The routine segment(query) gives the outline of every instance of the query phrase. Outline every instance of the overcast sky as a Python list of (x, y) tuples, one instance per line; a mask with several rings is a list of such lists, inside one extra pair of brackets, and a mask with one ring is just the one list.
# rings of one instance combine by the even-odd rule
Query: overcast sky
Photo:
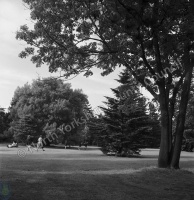
[[(30, 24), (30, 11), (23, 5), (22, 0), (0, 0), (0, 42), (1, 46), (0, 51), (0, 107), (7, 108), (9, 107), (12, 98), (15, 90), (18, 86), (23, 86), (26, 82), (31, 83), (33, 79), (37, 79), (38, 76), (43, 77), (54, 76), (48, 72), (48, 67), (44, 66), (40, 68), (36, 68), (34, 64), (31, 63), (30, 58), (26, 59), (22, 59), (18, 57), (19, 52), (24, 49), (25, 43), (22, 42), (15, 39), (15, 34), (17, 30), (19, 30), (20, 25), (26, 24)], [(89, 101), (93, 108), (97, 106), (102, 105), (105, 100), (104, 96), (113, 96), (110, 88), (114, 88), (118, 86), (116, 79), (118, 78), (119, 70), (116, 71), (108, 76), (102, 77), (100, 74), (100, 70), (95, 70), (95, 73), (92, 77), (86, 78), (80, 75), (74, 79), (69, 81), (74, 89), (77, 88), (82, 89), (84, 93), (88, 95)]]

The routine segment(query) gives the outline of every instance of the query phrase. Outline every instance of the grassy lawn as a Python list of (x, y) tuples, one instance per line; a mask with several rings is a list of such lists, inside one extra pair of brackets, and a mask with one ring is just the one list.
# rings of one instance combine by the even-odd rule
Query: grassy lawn
[[(54, 149), (48, 148), (44, 152), (39, 150), (39, 152), (33, 151), (33, 153), (27, 152), (25, 147), (8, 149), (5, 145), (0, 145), (0, 182), (9, 182), (11, 193), (10, 200), (72, 200), (153, 200), (180, 200), (194, 200), (194, 153), (190, 153), (182, 152), (181, 159), (181, 166), (182, 170), (178, 170), (156, 169), (157, 162), (158, 150), (143, 150), (141, 158), (127, 158), (109, 157), (105, 156), (97, 149), (78, 150), (74, 149)], [(18, 156), (18, 150), (23, 156)]]

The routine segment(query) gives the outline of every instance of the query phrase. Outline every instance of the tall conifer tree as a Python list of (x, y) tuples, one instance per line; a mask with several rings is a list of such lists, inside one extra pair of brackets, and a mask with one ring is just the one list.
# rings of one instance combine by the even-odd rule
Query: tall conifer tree
[(135, 153), (139, 152), (140, 148), (148, 147), (152, 144), (154, 147), (154, 140), (158, 138), (157, 144), (160, 138), (159, 133), (156, 138), (153, 134), (154, 125), (159, 124), (152, 119), (151, 118), (147, 110), (146, 100), (140, 92), (139, 86), (126, 69), (120, 75), (119, 80), (117, 80), (121, 85), (117, 88), (112, 90), (114, 94), (115, 98), (106, 97), (107, 101), (106, 103), (105, 101), (106, 107), (101, 107), (104, 113), (103, 119), (104, 125), (101, 132), (102, 148), (104, 152), (113, 152), (119, 155), (124, 156), (128, 156)]

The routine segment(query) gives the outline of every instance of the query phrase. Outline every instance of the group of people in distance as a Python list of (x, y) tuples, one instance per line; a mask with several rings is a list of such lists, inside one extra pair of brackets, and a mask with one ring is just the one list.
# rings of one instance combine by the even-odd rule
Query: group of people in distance
[[(27, 150), (30, 151), (32, 151), (32, 147), (36, 147), (35, 146), (34, 142), (33, 144), (34, 136), (28, 135), (26, 141)], [(45, 151), (43, 143), (43, 140), (42, 135), (40, 135), (37, 142), (36, 149), (38, 152), (38, 149), (43, 149), (41, 150)], [(17, 147), (18, 147), (18, 143), (15, 141), (12, 142), (14, 143), (7, 145), (8, 148)], [(84, 143), (80, 143), (78, 148), (80, 151), (82, 144), (86, 147), (84, 148), (87, 149), (87, 145), (88, 145), (87, 141), (82, 142)]]
[[(34, 144), (32, 140), (33, 138), (33, 136), (28, 135), (27, 138), (26, 143), (28, 151), (31, 151), (31, 148), (33, 144)], [(44, 149), (42, 136), (40, 135), (38, 139), (37, 146), (37, 152), (39, 148), (40, 149), (41, 148), (44, 152), (45, 150)]]
[[(34, 147), (33, 139), (34, 137), (30, 135), (28, 135), (27, 138), (26, 142), (27, 150), (29, 151), (33, 150), (30, 148)], [(37, 149), (43, 149), (41, 150), (45, 151), (44, 149), (42, 136), (40, 135), (38, 139), (36, 147), (37, 151), (39, 150)], [(18, 143), (14, 140), (12, 144), (8, 144), (7, 147), (9, 148), (18, 147)]]

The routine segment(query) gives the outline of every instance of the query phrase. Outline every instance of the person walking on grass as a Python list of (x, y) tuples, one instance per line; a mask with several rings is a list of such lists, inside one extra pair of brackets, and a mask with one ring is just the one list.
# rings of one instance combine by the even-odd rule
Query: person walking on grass
[(37, 148), (37, 152), (39, 148), (42, 148), (43, 151), (45, 151), (43, 145), (43, 140), (41, 134), (40, 137), (38, 139)]
[(29, 135), (28, 134), (26, 142), (27, 150), (31, 152), (32, 152), (32, 140), (33, 136)]

